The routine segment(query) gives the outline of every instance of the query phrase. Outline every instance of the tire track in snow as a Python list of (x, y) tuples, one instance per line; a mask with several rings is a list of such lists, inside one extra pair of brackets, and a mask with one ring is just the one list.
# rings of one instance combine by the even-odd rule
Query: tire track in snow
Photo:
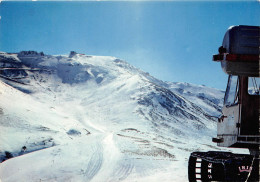
[(118, 164), (118, 168), (115, 168), (113, 174), (114, 178), (108, 181), (111, 181), (109, 182), (120, 181), (125, 180), (131, 173), (134, 167), (134, 164), (132, 159), (127, 159), (123, 160), (120, 160)]
[(108, 134), (107, 132), (107, 134), (102, 142), (104, 151), (104, 160), (102, 168), (97, 178), (93, 179), (93, 181), (98, 182), (102, 181), (113, 182), (123, 181), (124, 180), (131, 174), (134, 167), (134, 160), (122, 154), (119, 149), (118, 149), (116, 136), (112, 133)]
[(102, 144), (98, 144), (96, 145), (96, 149), (97, 150), (93, 151), (93, 155), (91, 157), (89, 162), (88, 163), (87, 169), (85, 171), (87, 172), (85, 172), (84, 176), (86, 176), (87, 181), (89, 181), (98, 173), (101, 168), (103, 161), (103, 149), (101, 145)]

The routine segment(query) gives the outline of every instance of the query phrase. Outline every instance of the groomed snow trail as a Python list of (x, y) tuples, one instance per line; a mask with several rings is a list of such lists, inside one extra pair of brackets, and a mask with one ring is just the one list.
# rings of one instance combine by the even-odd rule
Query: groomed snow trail
[[(120, 165), (121, 154), (116, 147), (113, 140), (113, 133), (108, 134), (104, 133), (100, 133), (93, 136), (83, 137), (74, 139), (66, 144), (34, 152), (5, 161), (1, 164), (0, 173), (1, 179), (3, 182), (8, 181), (17, 181), (17, 175), (22, 177), (20, 181), (96, 181), (103, 181), (110, 178), (118, 170), (128, 171), (129, 167), (126, 164)], [(122, 173), (118, 177), (122, 179), (126, 178), (128, 174)], [(12, 165), (12, 169), (8, 168)], [(51, 173), (49, 173), (50, 167), (51, 169)]]

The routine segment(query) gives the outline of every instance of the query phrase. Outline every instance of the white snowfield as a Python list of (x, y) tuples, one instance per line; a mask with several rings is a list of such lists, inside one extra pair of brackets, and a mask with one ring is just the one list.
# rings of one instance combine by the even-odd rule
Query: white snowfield
[(187, 174), (188, 157), (192, 151), (224, 150), (211, 143), (211, 137), (216, 136), (216, 120), (210, 116), (219, 116), (222, 102), (223, 92), (215, 89), (183, 83), (165, 83), (134, 67), (123, 61), (113, 57), (91, 56), (76, 54), (69, 56), (55, 56), (32, 53), (11, 54), (0, 52), (0, 163), (0, 182), (31, 182), (48, 181), (95, 182), (138, 181), (142, 182), (175, 181), (188, 181)]

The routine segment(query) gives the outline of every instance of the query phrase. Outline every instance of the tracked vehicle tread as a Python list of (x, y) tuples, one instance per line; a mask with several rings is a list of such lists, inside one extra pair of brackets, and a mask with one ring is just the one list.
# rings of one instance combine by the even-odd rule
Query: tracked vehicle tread
[(189, 158), (189, 162), (188, 173), (190, 182), (203, 181), (247, 181), (258, 181), (258, 171), (259, 159), (255, 159), (254, 156), (245, 154), (234, 154), (230, 152), (225, 152), (211, 151), (209, 152), (193, 152)]

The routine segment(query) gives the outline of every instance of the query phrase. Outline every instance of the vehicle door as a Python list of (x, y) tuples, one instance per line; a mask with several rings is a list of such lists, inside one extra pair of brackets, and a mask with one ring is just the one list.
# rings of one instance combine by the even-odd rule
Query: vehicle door
[(222, 142), (218, 144), (221, 146), (227, 147), (231, 146), (237, 142), (238, 129), (239, 117), (240, 113), (239, 96), (239, 78), (238, 76), (230, 75), (228, 79), (228, 82), (224, 99), (224, 105), (222, 111), (222, 115), (219, 119), (217, 126), (218, 138), (222, 138)]

